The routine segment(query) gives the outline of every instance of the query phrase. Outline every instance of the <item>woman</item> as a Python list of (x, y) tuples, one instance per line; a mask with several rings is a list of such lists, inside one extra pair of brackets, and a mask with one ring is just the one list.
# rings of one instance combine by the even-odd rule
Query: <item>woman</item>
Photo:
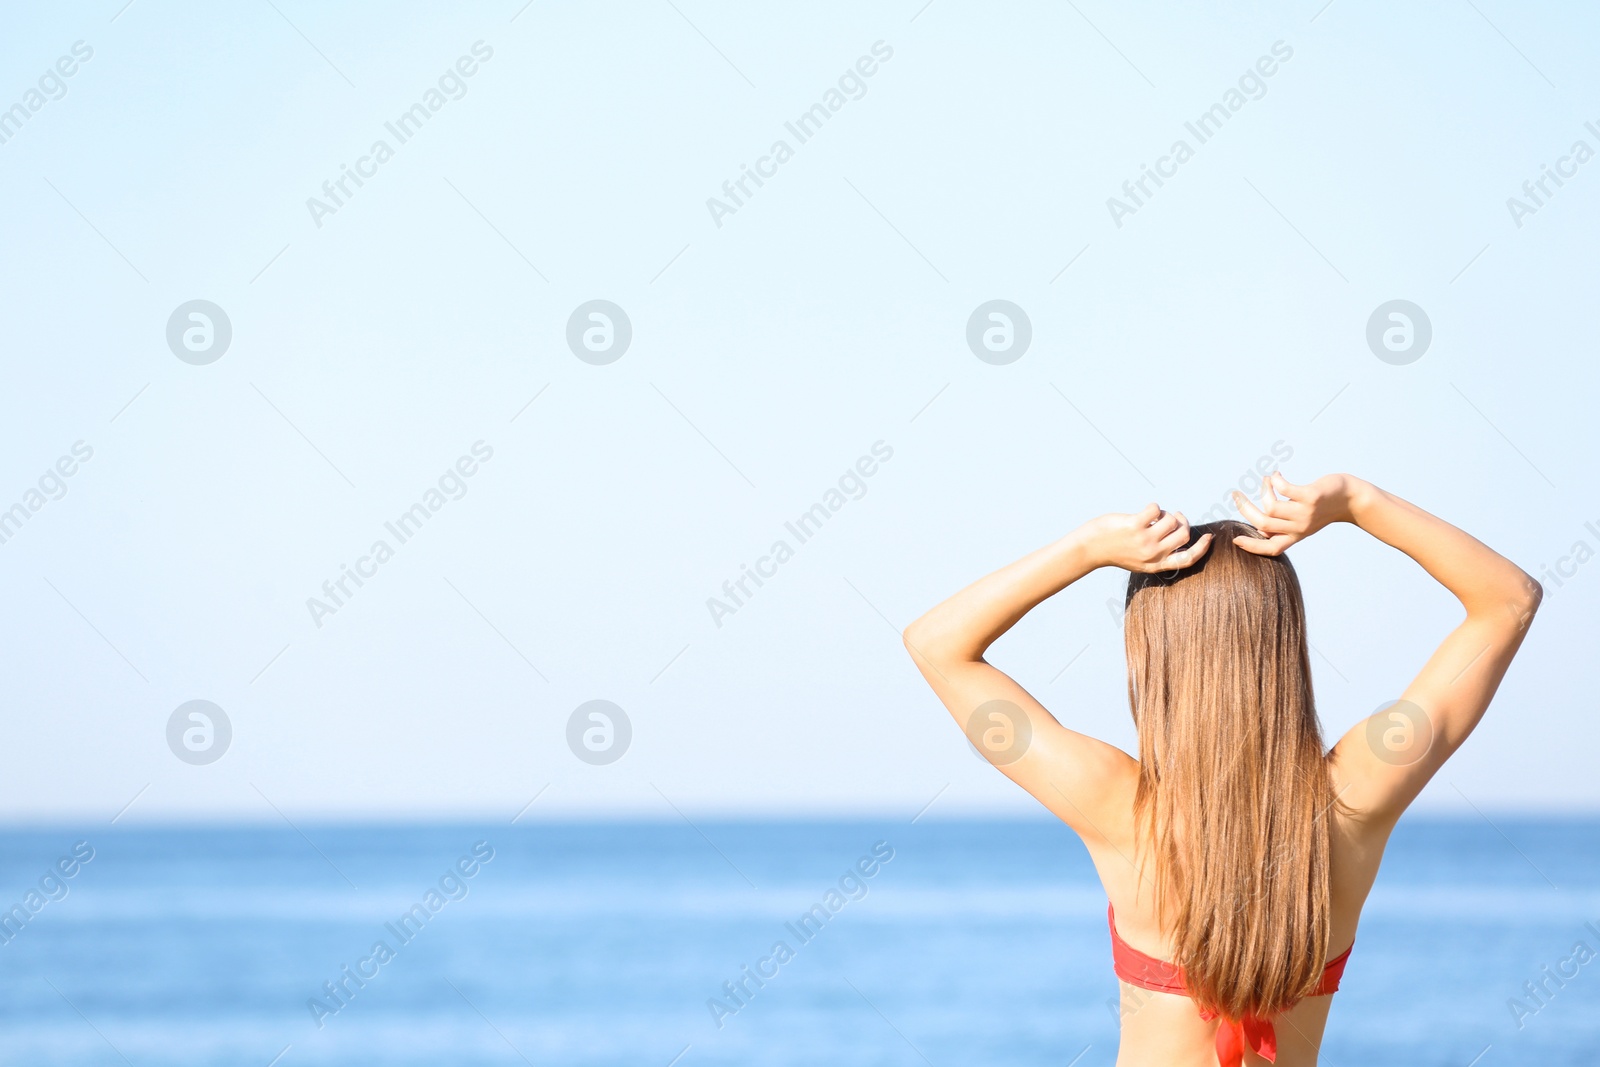
[[(1301, 487), (1275, 473), (1267, 480), (1259, 507), (1234, 494), (1244, 519), (1197, 526), (1152, 504), (1136, 515), (1107, 515), (969, 586), (907, 627), (904, 642), (927, 681), (985, 756), (1080, 835), (1106, 890), (1123, 1014), (1118, 1065), (1173, 1067), (1273, 1063), (1283, 1067), (1315, 1065), (1331, 1002), (1388, 838), (1400, 815), (1478, 723), (1521, 643), (1543, 591), (1519, 568), (1467, 534), (1405, 501), (1349, 475), (1330, 475)], [(1325, 750), (1312, 698), (1302, 598), (1286, 549), (1334, 522), (1349, 522), (1414, 559), (1461, 602), (1465, 615), (1400, 697)], [(1139, 757), (1063, 726), (1015, 681), (983, 660), (986, 649), (1037, 604), (1103, 565), (1130, 570), (1125, 619), (1130, 701), (1139, 739)]]

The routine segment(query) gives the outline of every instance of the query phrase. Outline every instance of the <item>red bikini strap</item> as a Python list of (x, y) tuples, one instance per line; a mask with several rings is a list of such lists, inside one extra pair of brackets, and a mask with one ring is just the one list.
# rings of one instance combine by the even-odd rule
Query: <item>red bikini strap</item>
[(1113, 907), (1108, 904), (1108, 920), (1112, 944), (1114, 971), (1119, 978), (1136, 987), (1152, 991), (1187, 995), (1181, 969), (1173, 964), (1142, 953), (1124, 941), (1116, 930)]
[(1328, 961), (1325, 967), (1321, 981), (1313, 996), (1325, 996), (1330, 995), (1338, 991), (1342, 977), (1344, 971), (1354, 947), (1352, 942), (1351, 946), (1338, 956)]

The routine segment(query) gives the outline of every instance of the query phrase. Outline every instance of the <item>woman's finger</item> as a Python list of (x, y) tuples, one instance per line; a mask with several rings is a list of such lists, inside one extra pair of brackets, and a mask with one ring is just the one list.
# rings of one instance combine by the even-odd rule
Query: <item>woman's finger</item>
[(1259, 507), (1264, 514), (1271, 516), (1275, 514), (1279, 500), (1274, 491), (1271, 478), (1262, 479), (1260, 496), (1261, 500)]
[(1311, 505), (1290, 499), (1281, 499), (1276, 502), (1273, 512), (1268, 518), (1275, 526), (1274, 532), (1295, 532), (1303, 529), (1311, 515)]
[(1173, 553), (1161, 561), (1160, 570), (1174, 570), (1186, 568), (1200, 559), (1208, 550), (1212, 542), (1213, 537), (1212, 533), (1206, 532), (1194, 544), (1187, 548)]
[(1166, 537), (1179, 526), (1181, 518), (1177, 513), (1167, 512), (1149, 526), (1149, 532), (1156, 537), (1158, 541)]
[(1236, 490), (1231, 493), (1243, 519), (1258, 529), (1269, 534), (1287, 532), (1276, 524), (1274, 518), (1264, 513), (1251, 502), (1248, 497)]
[(1279, 471), (1274, 471), (1269, 480), (1278, 494), (1295, 502), (1304, 503), (1309, 495), (1307, 487), (1294, 484), (1288, 481)]
[(1243, 550), (1255, 555), (1268, 556), (1278, 556), (1294, 542), (1294, 538), (1281, 534), (1266, 538), (1255, 538), (1241, 535), (1234, 538), (1234, 544)]
[(1159, 559), (1179, 551), (1189, 542), (1191, 535), (1191, 528), (1185, 516), (1180, 513), (1173, 513), (1178, 521), (1174, 528), (1158, 541), (1155, 554), (1155, 558)]

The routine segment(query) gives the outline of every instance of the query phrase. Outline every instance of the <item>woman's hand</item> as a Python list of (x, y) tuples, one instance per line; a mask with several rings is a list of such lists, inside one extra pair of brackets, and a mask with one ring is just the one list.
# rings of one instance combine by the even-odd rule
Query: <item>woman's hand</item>
[(1267, 536), (1263, 538), (1235, 537), (1234, 544), (1256, 555), (1275, 556), (1334, 522), (1351, 521), (1350, 500), (1353, 479), (1344, 474), (1329, 474), (1305, 486), (1290, 484), (1280, 473), (1275, 472), (1264, 481), (1259, 508), (1236, 490), (1232, 494), (1242, 517)]
[(1108, 514), (1091, 521), (1089, 533), (1096, 566), (1116, 566), (1133, 572), (1154, 573), (1179, 570), (1199, 560), (1210, 547), (1212, 535), (1208, 532), (1186, 549), (1191, 535), (1189, 522), (1181, 513), (1165, 512), (1154, 502), (1137, 514)]

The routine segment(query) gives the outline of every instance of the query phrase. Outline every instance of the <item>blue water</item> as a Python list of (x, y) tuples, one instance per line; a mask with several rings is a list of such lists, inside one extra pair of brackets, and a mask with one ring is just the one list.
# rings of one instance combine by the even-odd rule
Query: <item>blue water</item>
[[(1117, 1049), (1104, 900), (1083, 849), (1066, 829), (1046, 822), (873, 822), (428, 826), (174, 829), (60, 828), (0, 831), (0, 903), (16, 903), (83, 840), (94, 856), (33, 900), (39, 906), (0, 948), (0, 1064), (251, 1065), (308, 1065), (669, 1064), (878, 1065), (1110, 1065)], [(1600, 961), (1566, 964), (1570, 977), (1539, 1004), (1522, 987), (1570, 958), (1579, 940), (1600, 952), (1600, 821), (1473, 820), (1406, 820), (1396, 834), (1331, 1019), (1323, 1060), (1332, 1067), (1398, 1065), (1592, 1064), (1600, 1060)], [(770, 977), (739, 1005), (722, 988), (762, 961)], [(336, 1002), (323, 991), (346, 964), (374, 975)], [(799, 937), (788, 925), (817, 903), (838, 908)], [(406, 942), (386, 926), (420, 902)], [(380, 964), (371, 953), (381, 939), (393, 955)], [(792, 953), (781, 963), (770, 955), (781, 940)], [(720, 1028), (707, 1001), (722, 998)], [(1520, 1028), (1508, 1000), (1525, 1003)]]

